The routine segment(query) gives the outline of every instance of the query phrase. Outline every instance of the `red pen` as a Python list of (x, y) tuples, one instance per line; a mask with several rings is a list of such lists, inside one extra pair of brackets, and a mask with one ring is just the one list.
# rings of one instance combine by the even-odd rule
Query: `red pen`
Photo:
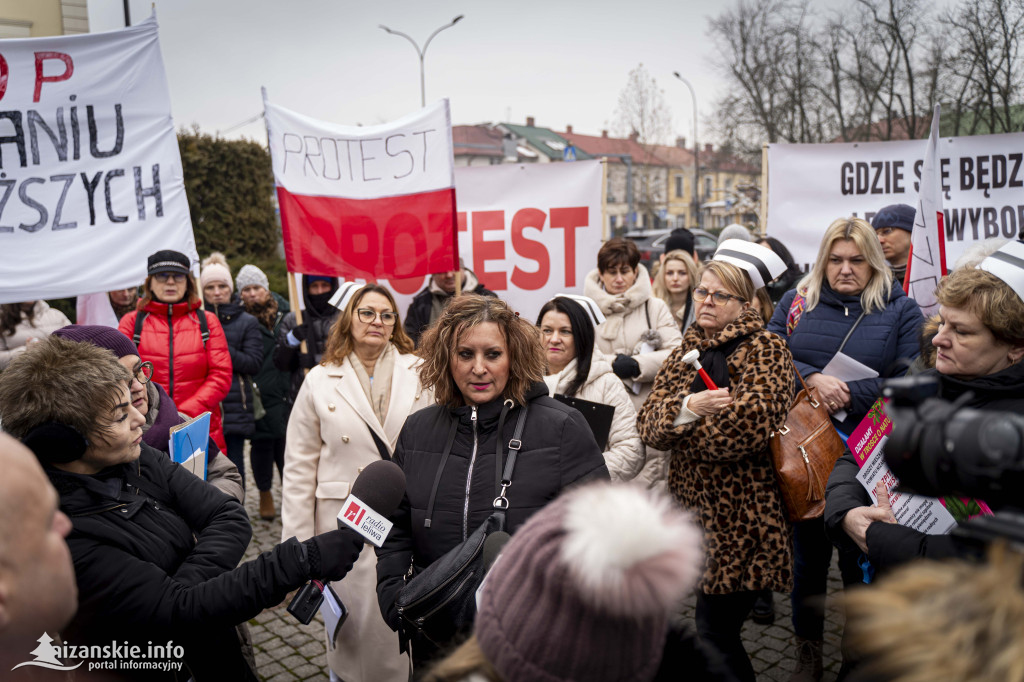
[(711, 378), (703, 368), (699, 361), (699, 351), (694, 349), (687, 352), (683, 357), (683, 361), (693, 366), (697, 371), (709, 390), (717, 390), (718, 388)]

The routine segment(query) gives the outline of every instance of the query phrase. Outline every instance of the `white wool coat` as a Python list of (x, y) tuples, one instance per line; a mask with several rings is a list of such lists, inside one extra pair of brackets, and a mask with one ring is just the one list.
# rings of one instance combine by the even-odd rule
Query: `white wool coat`
[[(611, 364), (605, 356), (595, 349), (587, 379), (575, 397), (589, 401), (613, 406), (615, 411), (610, 430), (607, 448), (603, 454), (612, 481), (629, 481), (639, 474), (646, 460), (636, 425), (636, 411), (630, 398), (621, 381), (612, 371)], [(560, 394), (565, 395), (577, 372), (577, 361), (575, 357), (561, 372), (544, 377), (551, 395)]]
[(0, 370), (4, 369), (14, 358), (25, 350), (29, 339), (43, 339), (58, 329), (71, 324), (67, 317), (60, 311), (50, 307), (44, 300), (37, 300), (29, 316), (22, 312), (21, 321), (15, 328), (14, 334), (10, 336), (0, 334)]
[[(432, 391), (423, 389), (418, 376), (419, 358), (396, 351), (389, 406), (382, 428), (348, 358), (340, 365), (317, 365), (304, 379), (288, 422), (282, 492), (282, 540), (295, 536), (301, 541), (337, 528), (336, 518), (359, 472), (368, 464), (381, 458), (370, 433), (371, 428), (392, 453), (407, 416), (434, 403)], [(327, 652), (329, 667), (342, 679), (381, 682), (407, 679), (409, 659), (399, 653), (398, 635), (383, 622), (376, 595), (376, 556), (372, 547), (365, 548), (349, 574), (331, 585), (351, 613), (340, 631), (336, 648)]]

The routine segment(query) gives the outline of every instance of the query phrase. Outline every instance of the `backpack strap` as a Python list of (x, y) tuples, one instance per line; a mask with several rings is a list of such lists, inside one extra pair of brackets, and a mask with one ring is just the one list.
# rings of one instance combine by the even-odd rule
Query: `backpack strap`
[(443, 471), (452, 449), (456, 435), (458, 424), (458, 418), (454, 417), (452, 422), (447, 439), (441, 460), (436, 473), (427, 507), (424, 523), (425, 528), (431, 528), (431, 519), (436, 499), (437, 491), (442, 477)]
[(138, 348), (141, 342), (141, 335), (144, 321), (149, 314), (149, 311), (143, 310), (139, 310), (136, 317), (135, 321), (133, 337), (133, 341)]
[(199, 309), (200, 314), (198, 317), (201, 333), (204, 351), (210, 336), (209, 328), (207, 318), (207, 313), (205, 310)]

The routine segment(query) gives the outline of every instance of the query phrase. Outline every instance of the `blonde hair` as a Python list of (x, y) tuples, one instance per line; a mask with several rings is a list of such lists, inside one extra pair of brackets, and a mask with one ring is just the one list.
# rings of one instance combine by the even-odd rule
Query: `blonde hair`
[(489, 682), (503, 682), (502, 678), (487, 658), (481, 649), (475, 635), (473, 635), (427, 672), (423, 682), (461, 682), (474, 673), (481, 676)]
[(750, 303), (760, 314), (765, 324), (769, 321), (772, 315), (774, 308), (764, 288), (755, 289), (752, 281), (744, 270), (728, 262), (711, 260), (700, 269), (700, 278), (705, 273), (710, 272), (721, 280), (728, 292), (740, 297), (746, 302)]
[(672, 302), (665, 280), (665, 270), (669, 261), (673, 260), (682, 262), (689, 278), (687, 296), (691, 295), (697, 284), (698, 268), (688, 253), (680, 248), (667, 253), (653, 277), (653, 294), (671, 306)]
[(836, 219), (827, 229), (822, 239), (817, 257), (810, 271), (797, 284), (796, 290), (805, 300), (805, 311), (810, 311), (819, 303), (821, 290), (826, 280), (826, 270), (830, 254), (835, 242), (841, 240), (852, 241), (866, 260), (872, 271), (871, 278), (859, 297), (865, 314), (870, 314), (877, 310), (884, 310), (891, 292), (893, 279), (890, 268), (886, 262), (877, 236), (873, 228), (863, 219), (851, 217)]
[(376, 293), (385, 297), (396, 316), (396, 322), (389, 340), (401, 354), (409, 354), (415, 352), (414, 344), (405, 331), (398, 313), (398, 309), (394, 297), (387, 288), (377, 284), (370, 283), (365, 285), (353, 295), (343, 311), (331, 326), (325, 346), (325, 350), (321, 361), (322, 365), (332, 364), (339, 365), (354, 351), (354, 342), (351, 334), (353, 315), (362, 299), (368, 293)]

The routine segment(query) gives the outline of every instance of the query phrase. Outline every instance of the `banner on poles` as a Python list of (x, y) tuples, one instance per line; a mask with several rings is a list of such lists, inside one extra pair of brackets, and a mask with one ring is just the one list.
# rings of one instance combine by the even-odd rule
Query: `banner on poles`
[(106, 33), (0, 41), (0, 303), (71, 296), (133, 287), (145, 280), (147, 255), (162, 249), (180, 250), (198, 263), (164, 69), (159, 46), (157, 21), (152, 17), (134, 26)]
[(936, 103), (924, 160), (913, 229), (911, 237), (911, 245), (903, 289), (919, 304), (926, 317), (939, 309), (934, 291), (942, 277), (946, 275), (944, 220), (940, 171), (938, 165), (938, 135), (940, 120), (940, 106)]
[(360, 127), (344, 126), (319, 121), (270, 103), (264, 90), (264, 103), (275, 182), (280, 206), (287, 265), (289, 271), (369, 279), (409, 277), (453, 269), (457, 258), (455, 243), (453, 151), (448, 100), (442, 100), (397, 121), (381, 125)]
[[(805, 266), (814, 263), (822, 234), (835, 219), (855, 215), (870, 220), (880, 208), (895, 203), (916, 204), (928, 140), (822, 144), (768, 144), (768, 192), (767, 233), (786, 244), (798, 265)], [(941, 181), (946, 263), (948, 269), (971, 243), (989, 238), (1016, 239), (1024, 224), (1024, 132), (1006, 134), (943, 138), (937, 141), (938, 172)]]

